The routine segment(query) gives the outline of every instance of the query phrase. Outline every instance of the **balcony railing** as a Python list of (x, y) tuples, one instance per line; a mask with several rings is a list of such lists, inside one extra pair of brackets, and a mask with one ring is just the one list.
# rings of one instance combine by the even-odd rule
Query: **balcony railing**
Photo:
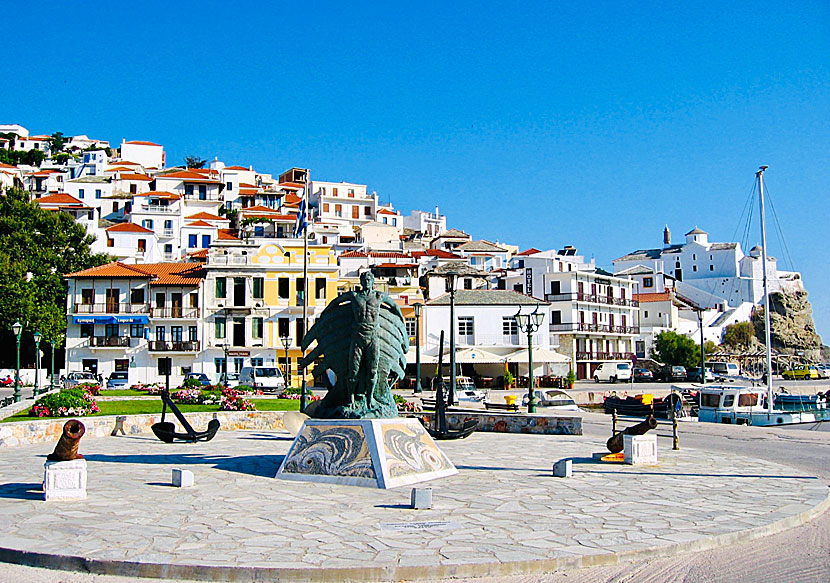
[(576, 356), (577, 360), (588, 361), (618, 360), (629, 361), (633, 360), (634, 356), (634, 353), (628, 352), (580, 352), (578, 351)]
[(545, 300), (550, 302), (573, 301), (610, 305), (636, 307), (640, 304), (635, 300), (591, 294), (579, 293), (562, 293), (560, 294), (545, 294)]
[(174, 230), (172, 229), (163, 229), (161, 236), (166, 238), (170, 238), (174, 237)]
[(146, 212), (152, 213), (171, 214), (178, 214), (179, 212), (178, 206), (169, 206), (155, 205), (142, 204), (140, 207), (141, 211)]
[(130, 337), (118, 336), (93, 336), (89, 338), (91, 348), (92, 347), (130, 347)]
[(150, 310), (150, 317), (155, 318), (168, 318), (175, 319), (179, 318), (194, 319), (199, 318), (199, 308), (186, 307), (165, 307), (161, 308), (157, 307), (152, 307)]
[(95, 304), (75, 303), (73, 307), (73, 313), (78, 314), (100, 314), (123, 313), (130, 313), (134, 314), (145, 313), (149, 313), (149, 304), (145, 303), (137, 303), (135, 304), (127, 303), (108, 302), (103, 304)]
[(639, 327), (625, 326), (612, 326), (600, 324), (584, 323), (562, 323), (558, 324), (553, 324), (549, 327), (551, 332), (567, 332), (571, 331), (603, 333), (620, 334), (639, 334)]
[(222, 195), (215, 193), (199, 194), (201, 193), (189, 193), (185, 192), (184, 198), (193, 201), (217, 201), (222, 200)]
[(155, 352), (198, 352), (200, 345), (199, 341), (169, 341), (157, 340), (149, 342), (149, 350)]

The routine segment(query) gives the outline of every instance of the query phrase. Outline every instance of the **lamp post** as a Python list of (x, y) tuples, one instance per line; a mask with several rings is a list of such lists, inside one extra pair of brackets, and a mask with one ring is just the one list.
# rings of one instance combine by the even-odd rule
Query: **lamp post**
[(49, 389), (53, 389), (55, 377), (54, 378), (55, 350), (55, 340), (50, 340), (49, 342), (51, 346), (51, 369)]
[(36, 360), (35, 379), (35, 383), (33, 393), (33, 397), (36, 399), (39, 395), (39, 380), (40, 358), (40, 342), (42, 338), (41, 334), (38, 329), (33, 335), (36, 351)]
[(416, 323), (415, 330), (416, 366), (416, 382), (414, 392), (417, 393), (422, 393), (421, 380), (421, 368), (420, 345), (420, 318), (423, 304), (419, 303), (413, 304)]
[(518, 328), (523, 332), (527, 333), (528, 337), (528, 351), (529, 367), (528, 376), (529, 380), (528, 387), (528, 413), (536, 413), (536, 402), (534, 390), (533, 362), (532, 355), (532, 334), (540, 328), (544, 317), (544, 313), (539, 313), (537, 304), (536, 309), (530, 314), (521, 314), (521, 307), (514, 317)]
[(15, 375), (14, 398), (14, 402), (20, 402), (21, 400), (20, 373), (19, 375), (20, 363), (20, 347), (21, 335), (23, 327), (19, 321), (17, 321), (11, 326), (16, 339), (16, 368)]
[(700, 325), (701, 343), (700, 347), (701, 357), (700, 361), (701, 375), (701, 384), (705, 385), (705, 360), (704, 339), (703, 316), (703, 308), (702, 305), (698, 311), (699, 327)]
[(222, 378), (222, 382), (223, 386), (227, 389), (228, 385), (228, 368), (229, 348), (226, 342), (222, 347), (224, 352), (224, 356)]
[(280, 341), (284, 347), (285, 353), (284, 376), (287, 387), (290, 382), (290, 372), (288, 354), (288, 350), (290, 343), (289, 336), (285, 335), (280, 337)]

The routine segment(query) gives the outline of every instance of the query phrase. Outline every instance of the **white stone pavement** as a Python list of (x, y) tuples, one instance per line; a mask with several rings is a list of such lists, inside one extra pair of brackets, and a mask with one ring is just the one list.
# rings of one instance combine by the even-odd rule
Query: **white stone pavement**
[[(626, 558), (699, 550), (788, 528), (815, 516), (827, 506), (828, 486), (801, 471), (749, 458), (685, 449), (673, 453), (661, 439), (660, 465), (649, 467), (600, 464), (589, 459), (592, 452), (604, 450), (603, 442), (582, 436), (475, 434), (468, 439), (440, 444), (461, 473), (432, 483), (435, 504), (431, 510), (409, 510), (410, 488), (388, 490), (283, 481), (272, 478), (292, 439), (285, 432), (221, 431), (212, 442), (197, 444), (164, 444), (150, 435), (82, 439), (89, 472), (88, 500), (73, 502), (42, 502), (43, 461), (54, 445), (36, 444), (2, 450), (0, 473), (0, 560), (109, 574), (236, 581), (409, 579), (544, 572), (571, 565), (610, 564)], [(194, 488), (181, 489), (170, 486), (172, 468), (190, 469), (196, 478)], [(551, 464), (565, 457), (574, 458), (573, 478), (553, 478)]]

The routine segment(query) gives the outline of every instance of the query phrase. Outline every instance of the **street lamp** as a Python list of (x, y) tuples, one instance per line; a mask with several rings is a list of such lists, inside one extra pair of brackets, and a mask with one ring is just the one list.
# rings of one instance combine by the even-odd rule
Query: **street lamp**
[(54, 388), (54, 382), (55, 376), (54, 378), (55, 350), (55, 344), (56, 344), (55, 340), (50, 340), (49, 342), (51, 346), (51, 368), (50, 381), (49, 388), (50, 390)]
[(39, 380), (40, 358), (40, 342), (42, 338), (41, 334), (38, 329), (33, 335), (34, 343), (35, 341), (36, 357), (35, 384), (33, 393), (33, 397), (36, 399), (39, 394)]
[(290, 382), (290, 371), (289, 364), (288, 351), (290, 343), (290, 338), (286, 335), (280, 337), (280, 341), (284, 347), (285, 353), (284, 376), (285, 377), (286, 387), (288, 387)]
[(536, 308), (531, 314), (521, 314), (521, 307), (514, 317), (519, 329), (528, 334), (528, 349), (529, 367), (528, 376), (529, 380), (528, 387), (528, 413), (536, 413), (536, 402), (534, 390), (533, 364), (532, 353), (532, 334), (540, 328), (544, 318), (544, 313), (540, 313), (538, 304)]
[(20, 371), (20, 347), (21, 335), (23, 327), (19, 321), (16, 321), (11, 327), (16, 339), (16, 368), (15, 375), (14, 398), (15, 402), (21, 402)]
[(416, 323), (415, 328), (416, 361), (416, 382), (414, 392), (417, 393), (422, 393), (421, 380), (421, 368), (420, 345), (420, 325), (419, 323), (423, 304), (419, 303), (413, 304)]
[(222, 383), (227, 390), (228, 384), (228, 374), (227, 376), (228, 368), (229, 348), (227, 343), (222, 345), (224, 356), (222, 377)]

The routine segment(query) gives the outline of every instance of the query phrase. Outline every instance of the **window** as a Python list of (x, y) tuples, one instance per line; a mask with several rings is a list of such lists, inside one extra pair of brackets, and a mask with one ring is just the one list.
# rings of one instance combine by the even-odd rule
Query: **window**
[(94, 290), (90, 288), (91, 289), (81, 289), (81, 303), (84, 305), (92, 305), (94, 302)]
[(166, 336), (166, 328), (163, 326), (157, 326), (155, 330), (155, 336), (157, 341), (164, 341)]
[(81, 338), (86, 338), (94, 336), (94, 324), (88, 323), (86, 324), (80, 324), (80, 334)]
[(193, 342), (197, 341), (198, 337), (198, 332), (197, 326), (189, 326), (188, 331), (188, 340), (192, 342)]
[(463, 284), (465, 290), (470, 290), (474, 289), (472, 284), (473, 282), (472, 278), (465, 278)]
[(144, 324), (130, 324), (130, 336), (134, 338), (142, 338), (144, 335)]
[(112, 211), (113, 213), (117, 213), (119, 209), (119, 203), (117, 202), (113, 202), (112, 207)]
[(297, 301), (297, 305), (304, 305), (305, 297), (305, 280), (301, 278), (296, 279)]
[(503, 316), (502, 319), (503, 336), (518, 336), (518, 329), (516, 321), (513, 316)]
[(253, 290), (252, 294), (254, 299), (263, 299), (263, 292), (264, 278), (260, 277), (253, 277)]
[(338, 188), (334, 187), (336, 188), (333, 188), (333, 196), (338, 196)]
[(451, 278), (447, 277), (448, 278), (444, 278), (444, 284), (445, 292), (450, 292), (452, 288), (451, 283)]
[(561, 324), (562, 322), (562, 314), (560, 310), (555, 310), (551, 312), (551, 323), (554, 324)]
[(199, 200), (206, 200), (207, 198), (207, 186), (205, 185), (199, 185)]
[(191, 234), (189, 235), (188, 236), (188, 248), (195, 248), (197, 245), (197, 235), (195, 234)]
[(194, 186), (191, 184), (186, 184), (185, 187), (185, 194), (186, 196), (193, 195), (194, 193)]
[(262, 367), (264, 364), (264, 359), (262, 358), (251, 358), (251, 366), (254, 367)]
[(215, 337), (218, 339), (222, 339), (226, 338), (226, 319), (223, 317), (219, 317), (215, 319)]
[(167, 260), (172, 258), (172, 244), (165, 244), (164, 249), (165, 260)]
[(364, 208), (364, 216), (369, 217), (371, 216), (371, 208), (367, 206), (365, 207)]
[(151, 219), (144, 219), (142, 222), (142, 226), (147, 229), (152, 230), (153, 228), (153, 220)]
[(137, 244), (137, 250), (143, 253), (144, 252), (146, 251), (146, 240), (144, 239), (138, 239)]
[(713, 271), (713, 265), (710, 264), (709, 266), (709, 270), (712, 271)]
[(647, 310), (645, 311), (644, 312), (644, 317), (647, 318), (649, 317), (649, 314)]
[(228, 191), (232, 191), (233, 183), (231, 182), (226, 182), (226, 188)]
[(739, 394), (738, 401), (738, 406), (743, 407), (750, 407), (758, 405), (758, 393), (743, 393)]
[(654, 281), (652, 277), (644, 277), (643, 280), (643, 287), (646, 288), (650, 288), (654, 286)]
[(278, 279), (278, 297), (281, 299), (289, 299), (289, 279), (286, 277), (282, 277)]
[(216, 278), (216, 298), (222, 299), (226, 298), (227, 290), (227, 283), (226, 278), (222, 277), (218, 277), (220, 278)]
[(693, 272), (697, 272), (697, 266), (695, 265), (693, 265)]
[(297, 345), (300, 345), (304, 336), (303, 323), (302, 319), (296, 319), (296, 341)]
[(130, 290), (130, 304), (140, 304), (144, 303), (144, 288), (135, 288)]
[(173, 227), (173, 221), (171, 220), (165, 220), (164, 225), (165, 232), (166, 231), (172, 231)]
[(202, 243), (201, 247), (204, 249), (208, 248), (210, 245), (210, 239), (211, 241), (210, 235), (202, 235)]
[(356, 218), (355, 219), (359, 218), (359, 210), (360, 210), (358, 206), (352, 206), (352, 218)]
[(326, 299), (326, 278), (316, 278), (315, 283), (315, 299)]
[(335, 213), (334, 213), (336, 217), (342, 217), (342, 205), (338, 204), (335, 204)]
[(348, 189), (348, 196), (351, 198), (353, 198), (355, 194), (354, 189), (350, 189), (352, 188)]
[(413, 316), (413, 318), (405, 318), (405, 323), (407, 335), (410, 339), (414, 339), (416, 332), (416, 320)]
[(183, 326), (171, 326), (171, 340), (174, 342), (182, 342), (183, 338)]
[(733, 394), (726, 394), (728, 395), (724, 395), (723, 403), (723, 407), (726, 408), (732, 407), (734, 405), (734, 401), (735, 395)]
[(78, 198), (80, 199), (84, 199), (84, 189), (79, 189), (78, 194)]
[(263, 317), (254, 317), (252, 320), (252, 338), (257, 339), (262, 339), (263, 335)]
[(323, 211), (324, 213), (328, 213), (329, 211), (329, 203), (323, 203)]
[(281, 338), (289, 335), (289, 318), (278, 318), (278, 336)]
[(130, 184), (129, 189), (130, 193), (133, 194), (137, 194), (137, 185), (135, 184)]
[(97, 199), (101, 199), (102, 197), (102, 190), (100, 189), (96, 189), (95, 192), (95, 198)]
[(383, 224), (387, 224), (388, 222), (387, 216), (386, 218), (384, 215), (383, 220)]
[(392, 220), (392, 224), (393, 226), (397, 226), (397, 219), (393, 217)]
[(472, 336), (474, 333), (474, 318), (470, 316), (464, 316), (458, 318), (458, 332), (460, 336)]
[(225, 358), (214, 358), (215, 370), (217, 376), (221, 375), (224, 372), (226, 372), (225, 367)]
[(701, 396), (701, 401), (700, 405), (703, 407), (711, 407), (715, 408), (718, 407), (720, 399), (720, 394), (702, 393)]

